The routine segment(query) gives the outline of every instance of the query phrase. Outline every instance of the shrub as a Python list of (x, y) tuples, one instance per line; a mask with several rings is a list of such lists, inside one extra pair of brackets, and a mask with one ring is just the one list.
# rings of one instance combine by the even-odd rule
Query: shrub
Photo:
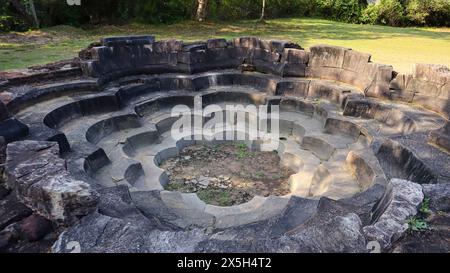
[(404, 8), (399, 0), (381, 0), (378, 5), (378, 18), (377, 22), (385, 25), (396, 26), (400, 26), (404, 25), (405, 21)]
[(375, 4), (371, 4), (367, 6), (367, 8), (362, 11), (361, 17), (360, 19), (361, 23), (368, 24), (376, 24), (378, 20), (378, 6)]
[(365, 5), (365, 1), (355, 0), (317, 0), (317, 6), (320, 13), (325, 17), (344, 22), (353, 23), (359, 23), (362, 11)]
[(394, 26), (403, 26), (406, 22), (405, 9), (402, 4), (399, 0), (382, 0), (375, 4), (370, 4), (362, 13), (361, 17), (361, 21), (365, 23), (376, 24), (380, 24)]
[(410, 0), (406, 8), (407, 17), (411, 24), (416, 25), (443, 26), (450, 26), (450, 1), (446, 0)]
[(18, 31), (25, 31), (29, 29), (29, 25), (19, 18), (17, 17), (5, 15), (4, 16), (0, 16), (0, 34), (1, 32)]

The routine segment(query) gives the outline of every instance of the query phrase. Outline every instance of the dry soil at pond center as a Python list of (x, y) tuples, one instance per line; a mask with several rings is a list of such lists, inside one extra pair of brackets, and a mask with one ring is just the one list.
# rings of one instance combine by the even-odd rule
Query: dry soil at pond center
[(294, 173), (289, 169), (280, 165), (280, 158), (276, 152), (269, 152), (251, 151), (243, 144), (222, 144), (224, 145), (208, 146), (198, 145), (187, 147), (176, 157), (168, 159), (159, 166), (169, 172), (170, 182), (166, 189), (188, 193), (197, 193), (200, 199), (211, 205), (226, 206), (241, 204), (249, 201), (255, 196), (267, 196), (271, 195), (282, 196), (290, 193), (288, 179)]

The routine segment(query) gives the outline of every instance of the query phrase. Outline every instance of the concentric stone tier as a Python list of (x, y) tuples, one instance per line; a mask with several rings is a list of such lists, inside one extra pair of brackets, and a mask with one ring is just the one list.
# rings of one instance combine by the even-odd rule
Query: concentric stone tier
[[(295, 44), (281, 41), (266, 41), (249, 37), (229, 41), (214, 39), (204, 43), (186, 44), (179, 41), (156, 41), (151, 37), (141, 36), (136, 38), (122, 37), (102, 40), (103, 46), (92, 49), (93, 59), (84, 61), (82, 68), (85, 76), (78, 79), (46, 81), (32, 85), (12, 83), (4, 84), (3, 97), (8, 96), (0, 106), (0, 129), (4, 144), (8, 143), (8, 163), (5, 170), (8, 187), (24, 189), (17, 193), (29, 206), (51, 220), (66, 225), (74, 224), (74, 214), (82, 220), (61, 235), (53, 250), (66, 253), (69, 241), (77, 241), (85, 252), (105, 251), (110, 252), (134, 251), (145, 252), (226, 251), (265, 252), (365, 252), (367, 240), (379, 240), (383, 249), (388, 249), (403, 231), (407, 218), (418, 213), (415, 209), (422, 201), (421, 184), (449, 182), (450, 176), (450, 156), (448, 152), (448, 108), (446, 92), (450, 79), (448, 71), (440, 67), (417, 66), (413, 76), (396, 75), (391, 67), (370, 62), (370, 55), (339, 47), (315, 46), (308, 51)], [(238, 125), (237, 115), (244, 111), (234, 112), (232, 120), (211, 124), (219, 130), (210, 136), (194, 123), (191, 130), (182, 136), (174, 137), (170, 130), (178, 118), (171, 115), (173, 107), (183, 105), (186, 116), (199, 119), (204, 123), (212, 122), (214, 115), (231, 113), (226, 110), (216, 110), (211, 117), (199, 116), (195, 109), (203, 110), (209, 106), (265, 106), (269, 109), (279, 108), (279, 137), (244, 141), (250, 149), (258, 150), (265, 144), (273, 142), (283, 165), (296, 173), (289, 178), (290, 194), (283, 196), (255, 197), (250, 202), (236, 206), (220, 207), (205, 204), (197, 195), (164, 190), (170, 180), (165, 170), (160, 167), (162, 161), (178, 155), (183, 148), (194, 144), (212, 145), (221, 142), (210, 138), (215, 134), (233, 133), (236, 138), (249, 135), (247, 130), (228, 130), (230, 125)], [(60, 155), (58, 171), (44, 175), (33, 168), (32, 177), (65, 177), (57, 183), (83, 183), (83, 194), (91, 193), (94, 197), (73, 205), (79, 198), (64, 200), (57, 219), (52, 219), (52, 203), (39, 199), (21, 185), (37, 182), (16, 172), (13, 166), (31, 167), (39, 157), (26, 158), (26, 148), (34, 142), (52, 149), (52, 160), (56, 160), (54, 142), (58, 142)], [(394, 222), (390, 221), (400, 205), (409, 212)], [(272, 113), (254, 125), (269, 124), (276, 116)], [(437, 92), (425, 93), (414, 87), (435, 86)], [(84, 202), (89, 204), (89, 209), (84, 210), (70, 211)], [(399, 195), (407, 201), (396, 203)], [(49, 183), (35, 183), (38, 188)], [(91, 212), (96, 201), (97, 211)], [(439, 102), (436, 107), (430, 100)], [(201, 135), (200, 139), (189, 138)]]

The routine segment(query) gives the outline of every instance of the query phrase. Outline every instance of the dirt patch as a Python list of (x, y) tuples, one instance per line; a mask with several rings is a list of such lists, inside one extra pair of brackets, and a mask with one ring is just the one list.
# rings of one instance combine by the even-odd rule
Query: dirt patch
[(0, 42), (3, 43), (14, 44), (12, 43), (23, 44), (28, 44), (41, 45), (46, 44), (53, 41), (53, 37), (50, 35), (46, 33), (39, 32), (35, 31), (37, 32), (21, 33), (13, 33), (1, 34), (0, 37)]
[(418, 230), (414, 231), (410, 228), (403, 237), (398, 240), (393, 246), (390, 252), (399, 253), (450, 253), (450, 213), (442, 211), (431, 211), (427, 213), (420, 212), (418, 216), (419, 219), (423, 219), (428, 225), (422, 230)]
[(288, 168), (281, 166), (279, 155), (275, 152), (268, 152), (250, 151), (245, 144), (225, 144), (213, 146), (196, 145), (185, 148), (177, 157), (169, 159), (162, 163), (160, 167), (166, 170), (169, 174), (170, 182), (166, 189), (188, 193), (197, 193), (200, 199), (211, 205), (226, 206), (238, 205), (249, 201), (256, 196), (267, 196), (271, 195), (282, 196), (290, 193), (288, 178), (295, 173)]

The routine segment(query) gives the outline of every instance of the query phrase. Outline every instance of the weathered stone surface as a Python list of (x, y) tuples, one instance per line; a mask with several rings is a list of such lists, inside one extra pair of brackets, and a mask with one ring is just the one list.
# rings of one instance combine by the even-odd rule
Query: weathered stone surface
[(253, 37), (240, 37), (239, 38), (235, 38), (232, 42), (235, 47), (240, 47), (252, 49), (259, 48), (261, 48), (261, 41), (259, 38)]
[(194, 246), (206, 237), (201, 230), (185, 231), (163, 231), (155, 229), (151, 229), (144, 223), (137, 221), (128, 221), (116, 218), (112, 218), (98, 213), (94, 213), (80, 220), (80, 223), (63, 233), (53, 247), (53, 252), (62, 253), (74, 252), (91, 253), (177, 253), (181, 253), (194, 252)]
[(10, 115), (6, 107), (3, 102), (0, 101), (0, 122), (5, 120), (9, 118), (10, 116)]
[(11, 118), (0, 122), (0, 143), (8, 143), (19, 140), (27, 136), (29, 132), (29, 128), (26, 125), (14, 118)]
[(296, 228), (311, 218), (316, 214), (319, 201), (317, 200), (306, 199), (297, 197), (292, 197), (280, 218), (274, 221), (275, 222), (271, 228), (272, 232), (271, 231), (272, 236), (282, 235)]
[(31, 215), (23, 220), (19, 223), (19, 227), (21, 235), (25, 237), (25, 239), (31, 242), (37, 241), (41, 239), (46, 235), (51, 232), (53, 228), (51, 222), (44, 218), (40, 216), (36, 215)]
[(299, 49), (285, 48), (282, 55), (281, 62), (285, 62), (295, 64), (307, 64), (309, 61), (309, 54), (307, 51)]
[(276, 91), (276, 95), (292, 96), (295, 97), (303, 98), (307, 97), (308, 94), (310, 81), (306, 81), (292, 82), (287, 81), (285, 82), (279, 82), (277, 85)]
[(370, 62), (371, 56), (370, 54), (360, 52), (351, 50), (346, 50), (345, 52), (343, 64), (342, 68), (348, 70), (350, 70), (356, 72), (361, 72), (367, 64), (368, 63)]
[(307, 66), (308, 65), (299, 63), (300, 64), (294, 63), (285, 63), (283, 66), (282, 76), (285, 77), (305, 77), (306, 75)]
[(450, 69), (447, 67), (442, 65), (420, 64), (415, 64), (414, 66), (413, 73), (413, 77), (417, 79), (422, 80), (426, 82), (436, 83), (442, 85), (448, 83), (450, 79)]
[[(230, 252), (237, 253), (241, 252), (274, 253), (292, 253), (329, 252), (333, 253), (340, 252), (365, 252), (365, 240), (361, 230), (362, 225), (358, 216), (353, 213), (349, 213), (349, 208), (328, 199), (321, 199), (317, 209), (318, 213), (310, 219), (299, 217), (300, 225), (281, 236), (273, 238), (269, 238), (268, 232), (273, 224), (272, 221), (235, 228), (214, 234), (197, 245), (196, 250), (200, 252)], [(288, 208), (287, 213), (284, 217), (294, 217), (296, 213), (292, 214), (292, 210)], [(295, 219), (291, 224), (295, 224)]]
[(228, 46), (226, 39), (211, 39), (207, 40), (207, 48), (210, 49), (220, 48), (224, 48)]
[(434, 209), (439, 211), (450, 212), (450, 184), (448, 183), (443, 183), (439, 184), (430, 184), (422, 185), (424, 194), (426, 198), (428, 198), (430, 203), (430, 207), (434, 208)]
[(119, 46), (142, 45), (148, 45), (154, 42), (156, 37), (152, 36), (143, 35), (141, 36), (126, 36), (116, 37), (102, 38), (101, 42), (103, 46), (112, 46), (110, 47)]
[(376, 221), (373, 225), (364, 227), (364, 234), (368, 241), (378, 241), (384, 250), (389, 249), (392, 244), (401, 237), (404, 232), (408, 229), (408, 220), (417, 214), (417, 209), (424, 199), (424, 195), (422, 191), (422, 187), (418, 184), (413, 183), (405, 180), (393, 179), (390, 182), (391, 190), (387, 193), (390, 197), (385, 198), (383, 202), (389, 202), (389, 204), (384, 212)]
[(76, 222), (79, 218), (92, 212), (96, 207), (98, 197), (97, 193), (90, 188), (89, 184), (74, 179), (70, 176), (65, 167), (65, 161), (59, 157), (59, 151), (57, 143), (47, 142), (24, 141), (10, 144), (7, 149), (7, 160), (5, 166), (6, 181), (10, 188), (14, 189), (19, 200), (38, 213), (50, 220), (58, 223), (69, 224)]
[(389, 88), (393, 75), (393, 67), (388, 65), (369, 63), (364, 67), (368, 67), (373, 66), (368, 70), (371, 72), (365, 72), (369, 79), (373, 79), (371, 85), (365, 88), (364, 92), (365, 92), (366, 96), (378, 98), (384, 98), (389, 96)]
[(310, 48), (310, 53), (311, 51), (310, 57), (309, 66), (314, 67), (328, 67), (341, 68), (343, 67), (345, 52), (350, 49), (341, 47), (324, 45), (318, 45)]
[(390, 86), (391, 91), (390, 98), (414, 103), (442, 114), (448, 119), (450, 116), (450, 106), (449, 102), (450, 86), (450, 71), (447, 67), (440, 65), (416, 64), (412, 74), (399, 74), (391, 81)]
[(7, 226), (11, 224), (19, 221), (31, 215), (32, 211), (24, 205), (18, 201), (14, 195), (10, 195), (1, 201), (0, 199), (0, 231), (7, 227)]
[(450, 152), (450, 123), (447, 123), (447, 125), (440, 129), (431, 132), (429, 138), (430, 141), (435, 144), (445, 149)]
[(0, 253), (5, 252), (9, 245), (14, 241), (14, 237), (13, 234), (4, 232), (0, 232)]
[(180, 208), (176, 209), (177, 208), (172, 209), (167, 206), (162, 199), (160, 192), (154, 191), (149, 192), (135, 192), (131, 193), (132, 198), (134, 203), (141, 213), (151, 220), (160, 219), (157, 221), (163, 222), (168, 227), (174, 227), (187, 229), (201, 226), (203, 227), (211, 225), (213, 220), (212, 216), (209, 216), (202, 212), (190, 208), (183, 209), (184, 205), (181, 200), (178, 201), (182, 203)]

